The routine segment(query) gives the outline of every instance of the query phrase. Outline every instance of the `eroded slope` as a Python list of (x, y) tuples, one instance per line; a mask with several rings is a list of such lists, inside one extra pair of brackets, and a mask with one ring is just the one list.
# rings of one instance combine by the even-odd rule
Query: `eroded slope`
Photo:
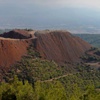
[(49, 60), (53, 60), (58, 63), (71, 62), (77, 62), (79, 61), (79, 57), (83, 55), (85, 51), (89, 49), (91, 46), (91, 45), (79, 38), (71, 35), (69, 32), (65, 31), (43, 31), (45, 32), (41, 31), (37, 31), (35, 34), (35, 35), (37, 38), (36, 42), (35, 47), (40, 53), (42, 57)]
[(88, 50), (91, 46), (91, 45), (79, 38), (71, 35), (69, 32), (65, 31), (32, 31), (18, 30), (14, 30), (7, 33), (2, 34), (0, 40), (0, 66), (3, 67), (8, 67), (15, 63), (17, 61), (19, 61), (24, 54), (27, 53), (27, 47), (29, 47), (31, 43), (31, 46), (34, 46), (34, 50), (33, 51), (35, 50), (41, 54), (39, 55), (43, 58), (42, 59), (54, 60), (56, 63), (60, 64), (67, 63), (79, 62), (80, 60), (80, 56), (82, 56), (86, 50)]

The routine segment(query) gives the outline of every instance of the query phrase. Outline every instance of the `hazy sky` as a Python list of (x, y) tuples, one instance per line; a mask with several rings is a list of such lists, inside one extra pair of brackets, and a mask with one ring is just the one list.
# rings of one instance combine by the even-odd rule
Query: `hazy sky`
[(88, 7), (86, 8), (90, 7), (88, 8), (94, 8), (95, 9), (100, 8), (100, 0), (26, 0), (28, 1), (22, 0), (0, 0), (0, 5), (2, 5), (2, 4), (6, 6), (8, 4), (13, 4), (21, 6), (19, 5), (24, 4), (22, 6), (31, 4), (32, 6), (32, 4), (35, 5), (33, 4), (43, 6), (48, 6), (52, 7), (56, 6), (60, 7), (58, 6), (67, 7), (65, 6), (75, 7)]
[(86, 8), (90, 7), (88, 8), (94, 8), (95, 9), (100, 8), (100, 0), (30, 0), (31, 3), (35, 3), (34, 2), (41, 5), (46, 5), (53, 6), (51, 5), (56, 6), (54, 5), (58, 6), (62, 6), (67, 7), (65, 6), (74, 7), (88, 7)]
[(30, 27), (40, 26), (55, 25), (55, 26), (59, 24), (59, 25), (66, 24), (77, 25), (90, 23), (88, 24), (94, 24), (98, 22), (99, 24), (100, 12), (100, 0), (0, 0), (0, 27), (12, 27), (12, 26), (16, 27), (20, 26), (27, 27), (29, 26)]

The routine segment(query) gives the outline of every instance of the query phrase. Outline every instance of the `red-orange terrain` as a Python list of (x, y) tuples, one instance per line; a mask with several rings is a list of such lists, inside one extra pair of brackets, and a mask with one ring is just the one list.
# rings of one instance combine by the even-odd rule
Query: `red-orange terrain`
[(86, 50), (90, 49), (91, 47), (92, 46), (78, 37), (76, 37), (70, 34), (69, 32), (65, 31), (47, 31), (49, 30), (43, 31), (36, 31), (18, 30), (14, 30), (0, 35), (0, 68), (1, 70), (5, 70), (7, 71), (11, 65), (15, 64), (16, 62), (21, 60), (21, 57), (27, 54), (27, 49), (31, 44), (33, 45), (35, 50), (39, 52), (43, 60), (44, 59), (53, 60), (57, 63), (60, 64), (70, 62), (79, 62), (80, 60), (80, 56), (82, 56)]
[(37, 38), (35, 48), (38, 50), (42, 57), (49, 60), (53, 60), (59, 64), (61, 64), (65, 62), (67, 63), (68, 62), (78, 62), (80, 61), (80, 57), (84, 54), (84, 52), (91, 48), (91, 45), (84, 41), (78, 37), (73, 36), (73, 35), (66, 31), (38, 31), (34, 33), (36, 34), (35, 35)]
[[(27, 31), (20, 30), (16, 31), (18, 30), (13, 30), (15, 31), (11, 31), (7, 33), (1, 34), (0, 41), (0, 69), (3, 70), (8, 70), (10, 66), (16, 63), (17, 61), (21, 60), (21, 57), (27, 53), (27, 48), (29, 45), (29, 40), (28, 40), (24, 38), (28, 38), (28, 35), (26, 35), (26, 31), (28, 33)], [(21, 37), (22, 39), (19, 38)]]

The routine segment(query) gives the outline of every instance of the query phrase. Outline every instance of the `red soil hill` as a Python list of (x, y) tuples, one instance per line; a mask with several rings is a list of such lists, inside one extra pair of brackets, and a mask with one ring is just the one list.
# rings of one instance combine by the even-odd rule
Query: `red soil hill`
[[(3, 37), (0, 37), (0, 69), (2, 69), (2, 68), (7, 70), (9, 67), (17, 61), (21, 60), (21, 57), (25, 54), (27, 53), (27, 47), (28, 47), (30, 42), (28, 41), (30, 40), (24, 38), (29, 38), (27, 37), (31, 35), (26, 34), (27, 32), (28, 31), (18, 30), (14, 30), (12, 31), (11, 31), (7, 33), (5, 33), (1, 35)], [(23, 39), (20, 39), (21, 37)], [(17, 39), (18, 37), (19, 39)]]
[[(61, 64), (65, 62), (77, 62), (79, 61), (79, 57), (83, 55), (85, 51), (89, 49), (91, 46), (91, 45), (79, 38), (71, 35), (69, 32), (65, 31), (31, 31), (31, 32), (23, 30), (14, 30), (7, 33), (2, 34), (0, 38), (0, 68), (9, 68), (9, 66), (15, 63), (20, 60), (23, 55), (27, 53), (27, 47), (29, 47), (30, 43), (34, 43), (34, 47), (40, 54), (41, 55), (43, 59), (53, 60), (59, 64)], [(34, 42), (33, 41), (34, 39)]]
[(37, 36), (36, 45), (35, 43), (36, 48), (40, 53), (42, 57), (47, 59), (49, 60), (53, 60), (58, 63), (60, 64), (64, 62), (77, 62), (79, 61), (79, 57), (83, 55), (85, 51), (89, 49), (92, 46), (78, 37), (72, 36), (69, 32), (65, 31), (38, 31), (36, 32), (35, 33), (36, 38)]

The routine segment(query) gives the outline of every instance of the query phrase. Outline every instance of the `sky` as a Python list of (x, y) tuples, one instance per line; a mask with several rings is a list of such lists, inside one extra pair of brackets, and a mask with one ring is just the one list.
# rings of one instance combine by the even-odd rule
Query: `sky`
[(68, 7), (66, 6), (71, 7), (83, 7), (97, 9), (99, 8), (100, 10), (100, 0), (26, 0), (28, 1), (22, 0), (0, 0), (0, 5), (2, 5), (6, 6), (8, 3), (8, 5), (11, 4), (9, 5), (14, 4), (16, 7), (16, 5), (19, 6), (34, 5), (38, 6), (42, 6), (55, 7), (55, 6), (58, 7)]
[(73, 7), (81, 7), (92, 8), (96, 9), (100, 8), (100, 0), (48, 0), (50, 1), (46, 0), (35, 0), (33, 1), (34, 0), (30, 0), (31, 3), (35, 3), (33, 2), (35, 1), (36, 4), (42, 5), (46, 5), (51, 6), (52, 5), (53, 6), (57, 5), (55, 6), (63, 6), (61, 7), (65, 6), (66, 8), (66, 6)]
[(25, 0), (0, 0), (0, 28), (35, 28), (40, 29), (53, 28), (51, 27), (58, 28), (69, 28), (69, 26), (73, 28), (73, 26), (79, 27), (80, 26), (84, 27), (86, 25), (93, 27), (94, 26), (98, 26), (99, 28), (100, 8), (100, 0)]

